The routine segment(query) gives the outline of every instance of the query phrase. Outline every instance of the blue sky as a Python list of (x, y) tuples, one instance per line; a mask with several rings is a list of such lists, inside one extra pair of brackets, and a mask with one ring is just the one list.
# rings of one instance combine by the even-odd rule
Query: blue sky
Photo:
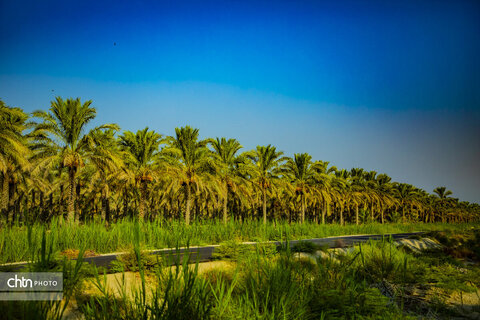
[(0, 97), (9, 105), (22, 107), (27, 111), (48, 107), (55, 95), (91, 99), (98, 110), (97, 123), (114, 122), (128, 130), (137, 130), (147, 126), (163, 134), (172, 134), (175, 127), (187, 124), (197, 126), (203, 136), (236, 137), (246, 148), (272, 143), (287, 154), (305, 152), (344, 168), (360, 167), (389, 174), (395, 180), (414, 184), (430, 192), (434, 187), (445, 185), (462, 199), (480, 202), (480, 4), (475, 1), (330, 1), (263, 2), (259, 1), (207, 2), (116, 1), (112, 2), (82, 1), (52, 1), (32, 2), (3, 0), (0, 5)]

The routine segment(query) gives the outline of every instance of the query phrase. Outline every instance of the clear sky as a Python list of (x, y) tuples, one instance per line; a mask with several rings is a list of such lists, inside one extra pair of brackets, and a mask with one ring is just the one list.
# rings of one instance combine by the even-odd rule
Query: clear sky
[(42, 1), (0, 0), (0, 98), (9, 105), (23, 107), (27, 112), (48, 108), (55, 95), (91, 99), (98, 112), (96, 123), (115, 122), (124, 129), (135, 131), (147, 126), (163, 134), (172, 135), (175, 127), (188, 124), (199, 128), (202, 136), (236, 137), (248, 150), (259, 144), (274, 144), (288, 155), (304, 152), (343, 168), (360, 167), (388, 174), (396, 181), (411, 183), (430, 192), (437, 186), (447, 186), (459, 199), (480, 202), (480, 2), (476, 1), (238, 1)]

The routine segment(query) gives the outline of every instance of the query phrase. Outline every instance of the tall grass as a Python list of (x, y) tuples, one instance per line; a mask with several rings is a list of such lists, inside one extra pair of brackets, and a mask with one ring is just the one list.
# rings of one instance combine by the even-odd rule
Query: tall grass
[[(96, 283), (100, 293), (83, 302), (80, 307), (86, 319), (268, 319), (391, 319), (402, 318), (402, 312), (376, 289), (370, 287), (368, 283), (355, 276), (356, 272), (355, 258), (347, 257), (349, 263), (343, 264), (336, 263), (331, 260), (320, 260), (316, 263), (295, 259), (288, 250), (273, 258), (261, 251), (253, 252), (238, 261), (237, 268), (229, 271), (219, 270), (200, 275), (198, 271), (198, 265), (191, 267), (177, 263), (174, 269), (170, 268), (163, 272), (156, 270), (156, 288), (146, 290), (145, 277), (140, 277), (142, 285), (133, 288), (129, 298), (125, 293), (115, 295), (108, 291), (105, 279), (97, 276)], [(142, 263), (138, 260), (140, 270)], [(370, 263), (370, 257), (365, 258)]]
[[(61, 261), (55, 260), (52, 255), (52, 242), (47, 242), (46, 233), (44, 229), (41, 235), (40, 246), (37, 251), (33, 245), (28, 248), (31, 255), (32, 259), (23, 272), (49, 272), (54, 271), (63, 273), (63, 300), (27, 301), (0, 301), (0, 318), (5, 319), (63, 319), (65, 311), (76, 291), (80, 288), (83, 276), (81, 272), (83, 261), (83, 250), (80, 250), (78, 258), (75, 262), (69, 261), (66, 258)], [(32, 239), (29, 237), (29, 245), (33, 244)], [(28, 233), (31, 234), (31, 228)]]
[(134, 251), (136, 255), (136, 262), (140, 277), (140, 287), (134, 287), (130, 293), (131, 299), (125, 289), (125, 282), (120, 283), (120, 297), (115, 297), (115, 293), (108, 290), (106, 277), (100, 277), (96, 272), (95, 285), (101, 294), (97, 296), (93, 296), (79, 306), (85, 319), (160, 319), (182, 320), (209, 319), (212, 307), (211, 291), (206, 280), (198, 276), (198, 263), (193, 269), (187, 265), (188, 257), (181, 261), (179, 257), (176, 258), (174, 268), (156, 268), (156, 287), (148, 291), (146, 283), (145, 270), (142, 259), (139, 240), (140, 230), (138, 223), (134, 223)]
[[(288, 246), (273, 256), (270, 251), (258, 246), (256, 251), (249, 250), (237, 255), (237, 269), (211, 271), (200, 276), (194, 267), (181, 277), (167, 277), (179, 291), (174, 297), (181, 296), (192, 304), (205, 306), (203, 314), (199, 310), (196, 314), (201, 314), (203, 319), (398, 319), (416, 319), (433, 315), (459, 316), (459, 310), (438, 299), (438, 293), (465, 292), (476, 292), (478, 279), (478, 267), (463, 269), (461, 273), (451, 265), (450, 261), (434, 257), (441, 251), (434, 253), (414, 254), (395, 245), (391, 238), (378, 241), (372, 241), (355, 248), (351, 252), (328, 258), (317, 257), (316, 261), (299, 259), (291, 253)], [(147, 308), (153, 312), (158, 309), (155, 304), (159, 302), (177, 318), (183, 319), (182, 304), (174, 303), (180, 298), (165, 297), (165, 288), (160, 286), (160, 291), (163, 295), (153, 295), (153, 300), (147, 302)], [(433, 292), (437, 300), (420, 300), (415, 292)], [(126, 316), (136, 320), (137, 316), (126, 311)], [(187, 287), (192, 288), (194, 293), (185, 286), (187, 282), (192, 284)], [(146, 314), (148, 318), (153, 314)]]
[[(287, 245), (274, 254), (260, 245), (254, 250), (243, 251), (237, 255), (235, 268), (215, 270), (200, 274), (198, 264), (187, 266), (187, 259), (177, 259), (174, 267), (164, 267), (160, 263), (148, 277), (141, 250), (143, 236), (142, 223), (132, 222), (132, 246), (139, 276), (139, 286), (131, 286), (128, 293), (125, 281), (120, 281), (120, 288), (116, 293), (109, 290), (106, 274), (102, 277), (94, 268), (94, 281), (99, 293), (73, 295), (81, 283), (80, 275), (81, 259), (74, 262), (63, 261), (63, 265), (55, 264), (51, 254), (53, 241), (49, 240), (46, 231), (42, 232), (39, 250), (29, 248), (36, 262), (29, 266), (29, 270), (61, 270), (65, 273), (66, 284), (64, 295), (66, 299), (61, 302), (43, 301), (0, 303), (4, 317), (15, 318), (61, 319), (71, 297), (75, 296), (81, 316), (86, 319), (278, 319), (415, 319), (425, 316), (441, 314), (452, 317), (459, 314), (444, 305), (440, 307), (431, 303), (424, 309), (419, 308), (418, 300), (411, 300), (413, 286), (467, 292), (471, 289), (477, 290), (477, 268), (471, 267), (463, 270), (461, 277), (451, 263), (443, 258), (436, 258), (432, 253), (413, 254), (395, 245), (391, 240), (370, 241), (350, 251), (326, 257), (322, 255), (315, 260), (295, 256)], [(33, 245), (33, 228), (29, 228), (29, 243)]]
[[(212, 220), (194, 223), (188, 226), (181, 222), (158, 219), (152, 222), (139, 222), (140, 231), (139, 240), (144, 249), (157, 249), (176, 246), (217, 244), (228, 240), (243, 241), (262, 241), (281, 240), (285, 238), (295, 239), (318, 238), (332, 236), (356, 234), (378, 234), (419, 231), (442, 230), (448, 228), (462, 230), (472, 225), (466, 224), (384, 224), (347, 225), (343, 226), (333, 224), (325, 225), (320, 225), (309, 222), (303, 224), (289, 223), (285, 221), (270, 222), (265, 226), (260, 222), (252, 220), (241, 223), (231, 221), (225, 225), (220, 220)], [(67, 249), (85, 248), (100, 253), (123, 251), (133, 247), (135, 222), (131, 220), (125, 219), (107, 227), (99, 222), (90, 222), (86, 224), (76, 225), (59, 224), (57, 220), (46, 225), (37, 223), (28, 227), (24, 225), (17, 225), (0, 230), (0, 263), (12, 262), (29, 260), (29, 237), (34, 250), (38, 249), (41, 245), (42, 229), (47, 228), (47, 240), (51, 245), (54, 255)]]

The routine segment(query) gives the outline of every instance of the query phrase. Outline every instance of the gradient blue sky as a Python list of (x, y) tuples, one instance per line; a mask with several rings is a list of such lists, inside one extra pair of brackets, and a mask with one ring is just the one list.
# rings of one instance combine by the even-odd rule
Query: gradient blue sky
[(0, 5), (0, 97), (9, 105), (22, 107), (27, 111), (48, 107), (55, 95), (92, 99), (99, 113), (95, 123), (116, 122), (124, 129), (135, 131), (147, 126), (169, 136), (175, 127), (187, 124), (200, 128), (201, 135), (235, 137), (249, 150), (259, 144), (274, 144), (288, 155), (304, 152), (343, 168), (361, 167), (389, 174), (394, 180), (414, 184), (430, 192), (437, 186), (446, 186), (461, 200), (480, 201), (480, 1), (290, 1), (217, 1), (169, 2), (153, 1), (19, 1), (1, 0)]

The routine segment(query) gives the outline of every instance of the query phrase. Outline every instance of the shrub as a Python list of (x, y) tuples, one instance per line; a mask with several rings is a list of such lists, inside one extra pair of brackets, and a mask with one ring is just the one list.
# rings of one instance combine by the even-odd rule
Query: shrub
[(273, 257), (277, 252), (277, 248), (275, 244), (271, 243), (246, 244), (242, 244), (235, 241), (230, 241), (223, 243), (218, 247), (216, 247), (213, 253), (212, 258), (218, 260), (228, 260), (237, 261), (246, 260), (250, 257), (256, 256), (258, 255), (266, 257)]
[[(112, 261), (110, 266), (111, 272), (134, 271), (138, 271), (138, 266), (139, 266), (136, 255), (135, 251), (133, 249), (127, 253), (119, 255), (116, 260)], [(140, 258), (142, 263), (146, 270), (150, 270), (162, 263), (162, 260), (160, 256), (150, 254), (144, 251), (140, 251)]]
[(302, 252), (312, 254), (319, 250), (319, 247), (315, 244), (311, 242), (307, 241), (299, 241), (293, 245), (291, 249), (292, 252)]

